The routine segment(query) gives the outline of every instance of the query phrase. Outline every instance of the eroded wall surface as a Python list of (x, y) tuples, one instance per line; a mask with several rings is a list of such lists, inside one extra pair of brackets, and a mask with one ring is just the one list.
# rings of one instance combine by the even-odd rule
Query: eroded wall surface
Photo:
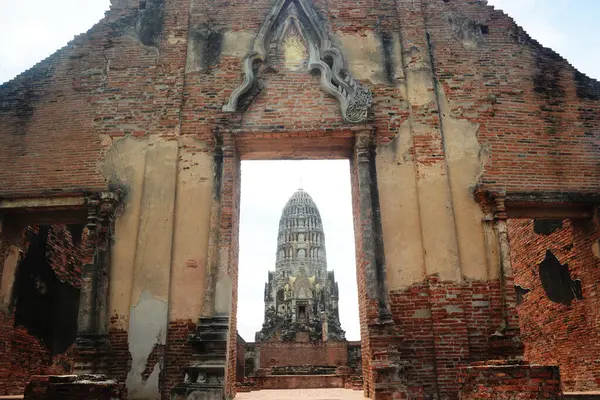
[(598, 307), (599, 301), (597, 290), (600, 258), (597, 251), (599, 235), (597, 221), (573, 220), (546, 220), (517, 219), (509, 221), (509, 234), (511, 245), (511, 259), (515, 274), (515, 283), (520, 294), (519, 316), (526, 358), (540, 365), (559, 365), (564, 391), (598, 390), (600, 383), (600, 369), (597, 359), (600, 330), (598, 325), (599, 317)]
[[(49, 196), (120, 189), (125, 196), (115, 224), (110, 281), (111, 375), (127, 383), (131, 398), (166, 398), (170, 388), (183, 379), (183, 367), (193, 360), (193, 350), (187, 340), (209, 298), (208, 308), (231, 316), (230, 342), (235, 344), (239, 160), (258, 148), (269, 157), (348, 157), (348, 143), (357, 131), (374, 132), (376, 148), (375, 167), (389, 305), (394, 325), (376, 328), (376, 306), (368, 296), (369, 283), (363, 266), (358, 265), (362, 339), (362, 363), (368, 395), (375, 396), (377, 379), (387, 379), (383, 373), (407, 361), (406, 389), (414, 398), (451, 397), (457, 393), (454, 370), (465, 363), (490, 357), (489, 337), (502, 325), (502, 294), (497, 237), (472, 195), (475, 188), (501, 191), (597, 193), (600, 182), (597, 166), (600, 84), (580, 74), (558, 55), (536, 43), (506, 15), (478, 1), (448, 1), (377, 0), (358, 2), (313, 0), (322, 25), (345, 56), (351, 76), (370, 88), (374, 100), (366, 122), (353, 125), (343, 122), (338, 102), (318, 88), (318, 78), (301, 69), (284, 49), (275, 47), (271, 67), (260, 70), (260, 85), (244, 98), (235, 114), (224, 113), (221, 108), (241, 81), (242, 63), (274, 2), (235, 0), (113, 0), (105, 19), (52, 56), (0, 88), (0, 197)], [(215, 147), (222, 148), (224, 162), (215, 162)], [(392, 356), (371, 360), (391, 348), (398, 349)], [(229, 370), (228, 387), (233, 391), (234, 369)], [(235, 359), (235, 346), (230, 346), (229, 359)], [(12, 276), (4, 266), (3, 278)]]
[(71, 373), (73, 363), (73, 346), (77, 331), (77, 319), (83, 257), (82, 232), (80, 227), (61, 225), (28, 226), (22, 233), (16, 243), (7, 246), (0, 259), (3, 263), (3, 273), (0, 291), (0, 394), (22, 394), (29, 380), (31, 375)]

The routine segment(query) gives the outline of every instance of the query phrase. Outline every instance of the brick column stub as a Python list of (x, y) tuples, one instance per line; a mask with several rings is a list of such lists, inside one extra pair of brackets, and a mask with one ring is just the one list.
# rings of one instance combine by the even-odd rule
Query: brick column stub
[(496, 331), (490, 338), (491, 353), (499, 358), (516, 358), (520, 360), (523, 356), (524, 346), (521, 340), (518, 314), (516, 308), (517, 304), (513, 273), (510, 257), (510, 246), (508, 232), (506, 202), (506, 194), (502, 192), (490, 192), (476, 191), (475, 196), (482, 206), (485, 216), (484, 223), (492, 222), (497, 244), (498, 254), (497, 254), (500, 270), (500, 280), (502, 300), (502, 318), (501, 325), (497, 327)]
[(87, 198), (88, 214), (86, 227), (87, 235), (84, 252), (85, 260), (82, 270), (82, 283), (81, 287), (78, 320), (78, 330), (76, 342), (75, 373), (107, 373), (107, 361), (105, 357), (108, 353), (109, 347), (108, 336), (109, 314), (108, 306), (109, 286), (109, 278), (111, 262), (111, 252), (114, 229), (114, 220), (120, 200), (120, 192), (105, 192), (92, 195)]
[(371, 135), (362, 133), (355, 136), (354, 161), (356, 165), (358, 183), (359, 209), (354, 211), (359, 214), (360, 230), (354, 234), (362, 236), (362, 248), (358, 250), (362, 253), (362, 258), (356, 261), (364, 264), (366, 291), (369, 299), (377, 301), (379, 322), (391, 321), (391, 315), (387, 282), (379, 201), (375, 165), (375, 149)]
[(203, 307), (201, 317), (208, 318), (214, 314), (215, 306), (215, 290), (217, 275), (219, 269), (220, 259), (220, 243), (221, 231), (220, 227), (221, 215), (221, 202), (223, 194), (223, 164), (224, 160), (223, 153), (223, 142), (222, 138), (219, 134), (215, 134), (215, 147), (213, 153), (213, 169), (214, 181), (212, 197), (211, 211), (209, 231), (208, 255), (207, 270), (205, 281), (205, 287)]

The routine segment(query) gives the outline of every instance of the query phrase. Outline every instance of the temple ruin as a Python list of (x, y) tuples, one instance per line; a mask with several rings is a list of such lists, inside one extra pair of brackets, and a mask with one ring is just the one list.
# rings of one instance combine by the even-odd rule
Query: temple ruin
[[(507, 15), (479, 0), (114, 0), (102, 20), (52, 55), (0, 87), (0, 394), (36, 399), (82, 399), (94, 392), (97, 399), (171, 400), (232, 399), (237, 394), (243, 364), (238, 362), (237, 305), (241, 161), (263, 159), (347, 159), (350, 165), (361, 334), (360, 351), (363, 395), (373, 400), (408, 399), (573, 399), (599, 391), (600, 283), (600, 83), (579, 72), (562, 57), (534, 40)], [(276, 309), (282, 307), (308, 323), (266, 326), (262, 337), (304, 339), (319, 336), (332, 346), (342, 334), (333, 309), (334, 285), (324, 268), (324, 247), (308, 253), (284, 237), (315, 269), (298, 270), (294, 285), (274, 273), (269, 293)], [(318, 270), (325, 293), (324, 320), (301, 295), (312, 291), (311, 279)], [(280, 265), (290, 262), (285, 249)]]
[(265, 342), (273, 340), (286, 342), (293, 341), (340, 341), (345, 339), (345, 333), (342, 329), (339, 318), (339, 289), (333, 271), (327, 271), (325, 236), (319, 211), (315, 203), (308, 193), (300, 188), (289, 200), (283, 210), (279, 225), (275, 272), (269, 274), (268, 281), (265, 285), (265, 320), (261, 331), (257, 333), (256, 339)]

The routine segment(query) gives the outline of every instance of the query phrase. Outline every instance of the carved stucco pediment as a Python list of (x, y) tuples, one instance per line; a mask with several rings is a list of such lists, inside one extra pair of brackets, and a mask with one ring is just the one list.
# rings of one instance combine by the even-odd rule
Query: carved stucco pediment
[(366, 120), (372, 101), (372, 94), (368, 88), (352, 78), (347, 68), (343, 55), (340, 50), (333, 45), (325, 28), (310, 0), (277, 0), (274, 6), (268, 15), (254, 41), (252, 49), (245, 57), (243, 63), (244, 80), (232, 93), (227, 104), (222, 107), (224, 112), (236, 112), (239, 100), (255, 85), (258, 78), (257, 72), (260, 66), (268, 63), (268, 47), (273, 39), (280, 39), (290, 27), (294, 27), (307, 42), (309, 56), (307, 66), (308, 71), (320, 70), (320, 84), (322, 89), (336, 98), (340, 104), (341, 112), (345, 121), (351, 123), (360, 123)]

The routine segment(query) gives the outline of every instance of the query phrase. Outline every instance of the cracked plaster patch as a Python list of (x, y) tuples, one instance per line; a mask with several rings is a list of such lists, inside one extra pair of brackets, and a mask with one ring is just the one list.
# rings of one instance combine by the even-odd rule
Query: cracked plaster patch
[(147, 380), (143, 380), (142, 375), (145, 369), (149, 356), (156, 345), (164, 345), (166, 341), (168, 303), (154, 298), (150, 292), (145, 290), (140, 297), (138, 304), (131, 307), (129, 331), (129, 349), (132, 359), (132, 363), (126, 381), (130, 399), (160, 400), (159, 376), (162, 366), (160, 361), (155, 364), (151, 373)]

